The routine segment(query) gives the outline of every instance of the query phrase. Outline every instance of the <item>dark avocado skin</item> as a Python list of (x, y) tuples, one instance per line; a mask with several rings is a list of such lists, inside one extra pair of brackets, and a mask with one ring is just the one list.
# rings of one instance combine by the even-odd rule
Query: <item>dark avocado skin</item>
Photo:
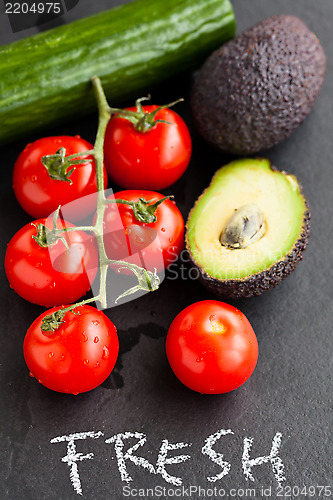
[(191, 106), (196, 127), (199, 133), (207, 142), (225, 152), (238, 155), (248, 155), (270, 148), (290, 136), (304, 120), (310, 111), (320, 91), (324, 78), (326, 63), (325, 54), (317, 38), (300, 19), (286, 14), (269, 18), (256, 25), (211, 54), (197, 74), (191, 97)]

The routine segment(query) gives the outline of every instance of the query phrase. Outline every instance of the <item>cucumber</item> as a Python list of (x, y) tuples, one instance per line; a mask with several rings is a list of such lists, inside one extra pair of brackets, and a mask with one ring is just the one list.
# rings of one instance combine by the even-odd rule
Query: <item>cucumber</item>
[(0, 145), (44, 129), (51, 124), (58, 124), (68, 119), (79, 116), (96, 109), (90, 82), (92, 76), (99, 75), (111, 105), (126, 99), (140, 96), (162, 81), (180, 72), (197, 66), (211, 51), (235, 35), (235, 20), (232, 6), (228, 0), (143, 0), (139, 0), (7, 45), (0, 47)]

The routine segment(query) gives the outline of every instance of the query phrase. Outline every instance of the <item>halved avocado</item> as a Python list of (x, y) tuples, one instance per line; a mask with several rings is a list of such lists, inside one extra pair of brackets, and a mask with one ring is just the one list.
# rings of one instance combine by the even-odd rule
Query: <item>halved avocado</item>
[(206, 287), (221, 297), (238, 298), (256, 296), (275, 286), (293, 271), (307, 245), (310, 231), (310, 210), (296, 177), (280, 171), (273, 167), (268, 159), (242, 159), (234, 161), (217, 171), (208, 187), (199, 198), (191, 211), (187, 222), (186, 245), (191, 261), (199, 270), (201, 279)]

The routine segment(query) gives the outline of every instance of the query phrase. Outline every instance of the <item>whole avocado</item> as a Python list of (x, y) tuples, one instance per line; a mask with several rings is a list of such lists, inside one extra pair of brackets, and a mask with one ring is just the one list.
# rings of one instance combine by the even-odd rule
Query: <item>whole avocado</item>
[(290, 136), (304, 120), (310, 111), (319, 93), (323, 83), (326, 65), (325, 53), (317, 38), (299, 18), (288, 15), (281, 15), (268, 18), (253, 27), (211, 54), (198, 72), (191, 95), (191, 104), (194, 120), (199, 134), (208, 142), (224, 152), (239, 155), (248, 155), (270, 148)]

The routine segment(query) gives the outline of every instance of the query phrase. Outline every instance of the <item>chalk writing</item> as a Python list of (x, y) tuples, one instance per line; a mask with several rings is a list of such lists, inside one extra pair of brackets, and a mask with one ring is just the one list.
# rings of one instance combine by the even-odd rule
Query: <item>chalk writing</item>
[(284, 471), (284, 466), (282, 461), (278, 454), (282, 439), (282, 434), (277, 432), (273, 439), (270, 455), (258, 457), (254, 459), (250, 459), (250, 452), (252, 447), (253, 441), (252, 437), (244, 439), (244, 449), (242, 459), (242, 465), (244, 474), (246, 478), (251, 480), (251, 482), (255, 480), (253, 476), (251, 471), (253, 466), (257, 466), (266, 463), (271, 462), (272, 466), (273, 472), (278, 483), (279, 484), (285, 480)]
[(160, 473), (165, 481), (172, 484), (176, 486), (182, 485), (182, 478), (170, 475), (166, 470), (165, 467), (168, 464), (175, 464), (183, 462), (189, 459), (191, 455), (180, 455), (167, 458), (168, 451), (181, 449), (193, 445), (190, 443), (188, 444), (180, 442), (174, 444), (170, 444), (167, 439), (163, 440), (161, 445), (160, 450), (157, 461), (157, 473)]
[[(189, 454), (167, 456), (169, 452), (191, 447), (192, 443), (177, 442), (172, 444), (166, 439), (162, 440), (155, 466), (146, 459), (135, 453), (147, 443), (147, 436), (140, 432), (127, 432), (116, 434), (105, 440), (105, 444), (113, 444), (121, 482), (129, 483), (134, 480), (127, 469), (127, 461), (151, 474), (161, 475), (165, 482), (177, 486), (183, 485), (183, 477), (171, 475), (166, 469), (167, 465), (183, 463), (192, 458)], [(286, 479), (284, 474), (285, 468), (279, 453), (283, 435), (278, 431), (273, 438), (270, 453), (256, 458), (250, 458), (254, 437), (245, 437), (243, 445), (243, 451), (241, 464), (244, 475), (247, 480), (256, 481), (251, 469), (270, 462), (275, 479), (279, 485)], [(70, 467), (70, 480), (74, 490), (77, 494), (82, 495), (82, 487), (79, 473), (78, 462), (85, 460), (90, 460), (94, 458), (94, 453), (82, 454), (76, 450), (76, 441), (90, 438), (97, 439), (105, 434), (101, 431), (88, 431), (55, 437), (49, 441), (55, 443), (67, 442), (67, 454), (60, 459)], [(221, 429), (206, 438), (201, 453), (206, 456), (215, 464), (221, 467), (221, 471), (215, 475), (205, 477), (210, 482), (217, 482), (230, 473), (231, 463), (223, 459), (224, 455), (213, 448), (223, 436), (235, 434), (231, 429)], [(137, 440), (130, 446), (126, 445), (126, 441)]]
[[(118, 434), (110, 438), (105, 441), (107, 443), (114, 443), (119, 472), (121, 477), (121, 480), (128, 483), (132, 481), (133, 479), (127, 471), (126, 462), (128, 460), (132, 461), (135, 465), (140, 466), (147, 470), (151, 473), (156, 473), (154, 467), (147, 460), (142, 457), (137, 456), (132, 454), (145, 444), (147, 439), (145, 434), (137, 432), (127, 432)], [(131, 447), (124, 453), (124, 449), (125, 443), (123, 441), (131, 438), (139, 439), (137, 443)]]
[(102, 436), (103, 432), (99, 431), (99, 432), (88, 431), (88, 432), (75, 433), (54, 438), (49, 442), (54, 443), (67, 442), (67, 455), (61, 458), (63, 462), (67, 463), (70, 468), (70, 479), (73, 487), (76, 493), (82, 495), (82, 489), (81, 482), (79, 474), (77, 462), (88, 459), (93, 459), (94, 455), (93, 453), (89, 453), (85, 455), (81, 453), (77, 453), (76, 448), (75, 441), (85, 439), (89, 437), (96, 439)]
[(230, 434), (235, 434), (229, 429), (226, 430), (222, 429), (221, 430), (211, 435), (205, 440), (205, 444), (202, 449), (202, 453), (208, 456), (213, 462), (217, 464), (222, 468), (222, 472), (214, 476), (208, 476), (207, 479), (208, 481), (213, 482), (217, 481), (223, 477), (228, 474), (231, 468), (231, 464), (223, 460), (223, 454), (217, 452), (212, 448), (221, 437)]

